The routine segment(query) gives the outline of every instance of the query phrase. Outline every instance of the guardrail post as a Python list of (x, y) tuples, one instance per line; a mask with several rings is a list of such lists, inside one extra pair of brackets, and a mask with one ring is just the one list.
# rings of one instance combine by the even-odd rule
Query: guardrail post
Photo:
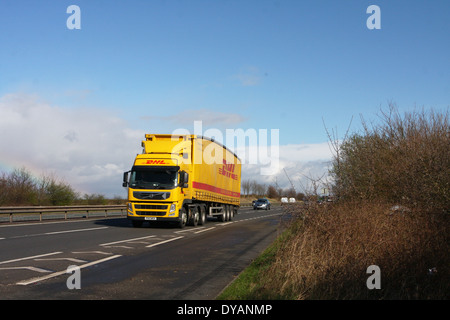
[(42, 212), (39, 212), (40, 219), (39, 220), (41, 223), (42, 221)]
[(13, 221), (13, 214), (11, 211), (10, 216), (10, 220), (9, 218), (11, 224)]

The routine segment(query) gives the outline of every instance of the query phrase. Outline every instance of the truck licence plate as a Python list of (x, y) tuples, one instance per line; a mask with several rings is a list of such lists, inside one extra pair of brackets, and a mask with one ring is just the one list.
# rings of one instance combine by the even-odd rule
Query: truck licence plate
[(145, 217), (145, 220), (155, 221), (158, 219), (155, 217)]

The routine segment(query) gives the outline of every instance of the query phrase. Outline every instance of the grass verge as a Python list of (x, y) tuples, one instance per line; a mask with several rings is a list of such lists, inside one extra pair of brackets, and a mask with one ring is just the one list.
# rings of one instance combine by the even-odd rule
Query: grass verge
[(243, 271), (239, 275), (229, 286), (227, 286), (217, 298), (219, 300), (241, 300), (264, 299), (272, 299), (273, 297), (265, 292), (264, 281), (261, 280), (263, 279), (275, 261), (277, 253), (282, 243), (288, 241), (288, 239), (294, 235), (295, 230), (292, 226), (280, 234), (280, 235), (262, 254), (252, 261), (252, 263)]

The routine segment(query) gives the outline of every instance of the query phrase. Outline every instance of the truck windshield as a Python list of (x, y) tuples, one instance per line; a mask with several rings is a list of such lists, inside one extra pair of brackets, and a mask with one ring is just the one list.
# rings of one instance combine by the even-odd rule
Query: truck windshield
[(178, 167), (144, 167), (134, 166), (131, 172), (130, 183), (130, 188), (141, 189), (174, 189), (178, 184)]

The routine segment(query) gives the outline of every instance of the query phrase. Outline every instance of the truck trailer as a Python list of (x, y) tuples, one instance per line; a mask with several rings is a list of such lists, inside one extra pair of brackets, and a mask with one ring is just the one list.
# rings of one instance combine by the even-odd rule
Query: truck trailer
[(128, 188), (127, 217), (132, 223), (134, 227), (141, 227), (144, 222), (171, 222), (182, 228), (186, 225), (196, 226), (205, 224), (208, 216), (215, 216), (220, 221), (230, 221), (237, 214), (240, 203), (241, 173), (241, 160), (231, 151), (221, 144), (209, 138), (196, 135), (146, 134), (142, 145), (143, 149), (142, 154), (138, 154), (130, 171), (124, 172), (123, 179), (123, 186)]

